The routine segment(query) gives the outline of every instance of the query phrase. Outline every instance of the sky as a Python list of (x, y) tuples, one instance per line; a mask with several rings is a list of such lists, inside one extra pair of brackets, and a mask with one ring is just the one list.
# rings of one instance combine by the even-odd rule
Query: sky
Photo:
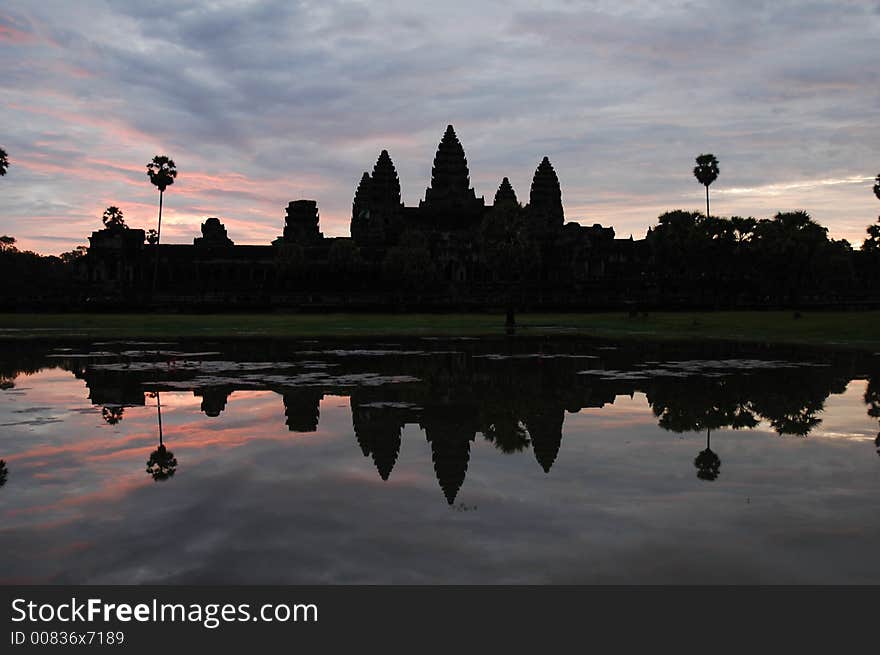
[(267, 243), (282, 232), (286, 203), (301, 197), (317, 200), (325, 236), (348, 236), (352, 196), (363, 171), (371, 170), (380, 151), (387, 148), (399, 172), (405, 204), (417, 204), (429, 183), (433, 156), (447, 124), (453, 124), (468, 156), (472, 185), (490, 204), (501, 178), (508, 175), (521, 201), (527, 201), (531, 178), (542, 157), (548, 155), (560, 178), (567, 221), (614, 226), (618, 237), (641, 237), (661, 212), (680, 208), (704, 211), (704, 190), (691, 175), (695, 156), (708, 151), (719, 157), (721, 174), (711, 189), (713, 214), (771, 217), (778, 211), (805, 209), (837, 238), (859, 244), (880, 210), (870, 186), (880, 170), (880, 68), (880, 0), (596, 2), (366, 2), (222, 1), (193, 3), (165, 0), (145, 2), (5, 0), (0, 10), (0, 145), (9, 155), (10, 169), (0, 181), (0, 233), (16, 237), (19, 247), (50, 254), (85, 244), (106, 206), (119, 206), (131, 227), (155, 227), (159, 194), (146, 178), (145, 165), (157, 153), (174, 158), (180, 174), (164, 199), (162, 242), (190, 243), (207, 216), (221, 217), (235, 243)]

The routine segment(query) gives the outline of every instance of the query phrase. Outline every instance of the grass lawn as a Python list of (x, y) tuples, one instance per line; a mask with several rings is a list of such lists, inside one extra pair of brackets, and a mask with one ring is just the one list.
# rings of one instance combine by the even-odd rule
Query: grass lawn
[[(329, 336), (435, 336), (499, 335), (504, 333), (504, 316), (489, 314), (166, 314), (0, 314), (0, 339), (65, 338), (280, 337)], [(787, 343), (812, 343), (874, 348), (880, 346), (880, 312), (806, 312), (798, 319), (793, 312), (742, 312), (651, 313), (646, 316), (631, 317), (624, 313), (552, 314), (521, 314), (517, 316), (518, 334), (572, 334), (618, 338), (669, 339), (707, 338)]]

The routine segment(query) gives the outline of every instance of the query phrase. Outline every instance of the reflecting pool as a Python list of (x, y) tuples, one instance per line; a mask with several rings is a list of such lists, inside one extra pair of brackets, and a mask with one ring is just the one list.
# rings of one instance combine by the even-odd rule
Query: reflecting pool
[(41, 342), (0, 345), (0, 583), (880, 583), (880, 353), (719, 343), (619, 343), (562, 336), (550, 338), (440, 339)]

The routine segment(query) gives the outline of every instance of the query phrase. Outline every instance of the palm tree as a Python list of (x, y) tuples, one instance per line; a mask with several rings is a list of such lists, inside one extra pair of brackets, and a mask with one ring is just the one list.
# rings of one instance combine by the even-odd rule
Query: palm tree
[(122, 210), (115, 206), (111, 206), (105, 210), (102, 217), (102, 221), (105, 227), (109, 229), (122, 227), (122, 228), (126, 227)]
[(712, 154), (701, 154), (696, 159), (696, 166), (693, 171), (695, 178), (706, 187), (706, 205), (707, 209), (706, 214), (707, 220), (709, 217), (709, 187), (717, 178), (719, 174), (718, 159)]
[(7, 153), (4, 149), (0, 148), (0, 176), (5, 176), (9, 166), (9, 162)]
[(164, 155), (156, 155), (146, 167), (148, 176), (151, 183), (159, 189), (160, 193), (160, 197), (158, 223), (156, 234), (156, 249), (152, 289), (155, 291), (158, 269), (158, 248), (161, 231), (161, 224), (163, 200), (164, 192), (168, 186), (172, 185), (177, 175), (176, 165), (173, 160)]
[(877, 198), (880, 199), (880, 174), (878, 174), (875, 180), (875, 183), (873, 187), (873, 190)]

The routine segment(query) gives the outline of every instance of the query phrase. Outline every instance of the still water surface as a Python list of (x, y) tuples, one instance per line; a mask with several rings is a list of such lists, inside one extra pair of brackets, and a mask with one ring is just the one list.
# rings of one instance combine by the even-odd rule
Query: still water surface
[(0, 346), (0, 553), (1, 583), (880, 583), (880, 459), (875, 441), (880, 427), (880, 354), (724, 344), (616, 343), (560, 338), (359, 340), (111, 342)]

